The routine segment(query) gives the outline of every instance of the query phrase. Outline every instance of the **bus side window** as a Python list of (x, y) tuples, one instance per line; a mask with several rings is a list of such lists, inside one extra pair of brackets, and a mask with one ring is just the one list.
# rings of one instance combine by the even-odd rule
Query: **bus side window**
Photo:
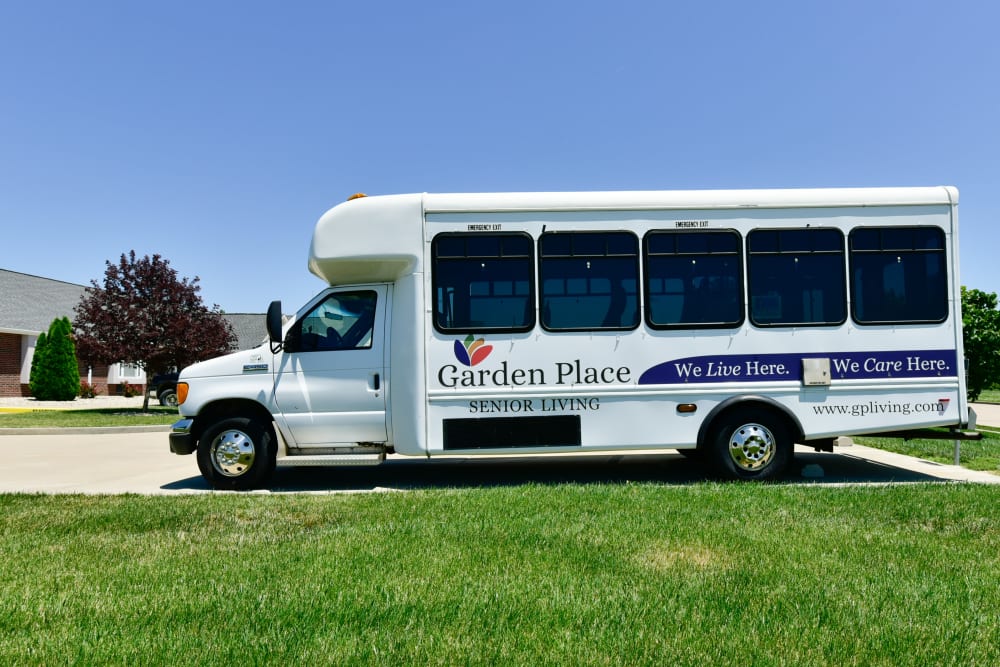
[(851, 275), (852, 317), (860, 324), (872, 324), (915, 322), (942, 322), (948, 317), (947, 272), (944, 232), (938, 227), (866, 227), (853, 230), (849, 236)]
[(837, 325), (846, 321), (846, 279), (844, 263), (844, 238), (840, 230), (825, 228), (801, 228), (797, 229), (764, 229), (751, 231), (747, 236), (748, 254), (748, 277), (751, 322), (759, 326), (810, 326)]
[(656, 231), (648, 232), (644, 240), (644, 253), (646, 274), (647, 321), (652, 328), (697, 327), (735, 327), (743, 323), (742, 270), (739, 233), (729, 230), (693, 231)]
[(631, 232), (548, 232), (541, 235), (539, 242), (542, 324), (547, 330), (627, 330), (636, 328), (639, 323), (638, 287), (639, 283), (638, 240)]
[(481, 233), (442, 233), (432, 240), (433, 315), (435, 328), (447, 333), (499, 331), (528, 331), (535, 325), (533, 248), (530, 235), (518, 233), (485, 234)]

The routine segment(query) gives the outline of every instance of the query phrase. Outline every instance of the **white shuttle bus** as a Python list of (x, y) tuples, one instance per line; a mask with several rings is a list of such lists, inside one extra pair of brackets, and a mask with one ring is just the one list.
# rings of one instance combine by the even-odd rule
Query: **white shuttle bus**
[(950, 187), (913, 188), (577, 193), (420, 194), (353, 198), (327, 212), (315, 227), (307, 266), (330, 285), (283, 324), (279, 301), (268, 312), (269, 344), (189, 366), (179, 377), (180, 416), (169, 437), (172, 452), (195, 453), (203, 475), (215, 488), (244, 489), (266, 484), (275, 466), (377, 465), (390, 453), (419, 457), (668, 450), (697, 454), (722, 477), (771, 480), (787, 469), (795, 442), (830, 451), (836, 435), (907, 433), (947, 426), (943, 436), (959, 438), (976, 423), (966, 397), (958, 270), (957, 190)]

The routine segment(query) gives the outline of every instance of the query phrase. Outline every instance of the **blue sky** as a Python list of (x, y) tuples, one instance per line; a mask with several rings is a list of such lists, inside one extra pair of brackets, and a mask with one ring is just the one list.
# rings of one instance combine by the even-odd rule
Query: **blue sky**
[(269, 300), (281, 298), (289, 313), (324, 285), (305, 268), (311, 231), (320, 214), (356, 191), (377, 194), (408, 192), (953, 185), (960, 188), (962, 284), (1000, 293), (1000, 129), (1000, 4), (985, 2), (795, 2), (543, 2), (187, 2), (39, 2), (0, 4), (0, 268), (82, 284), (102, 278), (106, 262), (130, 251), (165, 256), (182, 277), (200, 277), (202, 299), (229, 312), (263, 312)]

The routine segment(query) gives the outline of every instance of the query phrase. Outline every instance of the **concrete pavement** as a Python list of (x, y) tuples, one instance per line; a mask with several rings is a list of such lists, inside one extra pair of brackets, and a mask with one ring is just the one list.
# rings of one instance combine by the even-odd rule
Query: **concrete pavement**
[(978, 426), (991, 427), (995, 429), (1000, 429), (1000, 405), (996, 404), (978, 403), (974, 403), (973, 408), (977, 415), (977, 422)]
[(202, 480), (193, 456), (182, 457), (169, 453), (166, 431), (151, 432), (85, 433), (75, 431), (70, 433), (34, 435), (10, 435), (0, 438), (0, 492), (13, 493), (155, 494), (170, 492), (173, 484), (189, 480), (182, 490), (209, 490), (207, 483), (197, 484)]

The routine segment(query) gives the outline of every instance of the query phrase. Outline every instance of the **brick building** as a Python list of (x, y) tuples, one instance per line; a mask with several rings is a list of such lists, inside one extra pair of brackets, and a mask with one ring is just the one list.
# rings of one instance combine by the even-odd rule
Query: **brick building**
[[(75, 307), (79, 302), (87, 286), (69, 283), (0, 269), (0, 396), (29, 396), (28, 380), (36, 341), (41, 332), (46, 332), (54, 319), (65, 316), (73, 319)], [(118, 393), (123, 382), (144, 387), (146, 379), (141, 370), (121, 364), (89, 367), (81, 360), (80, 378), (93, 384), (102, 395)], [(238, 339), (238, 349), (248, 349), (256, 346), (266, 337), (265, 318), (264, 314), (224, 314), (233, 327)]]

